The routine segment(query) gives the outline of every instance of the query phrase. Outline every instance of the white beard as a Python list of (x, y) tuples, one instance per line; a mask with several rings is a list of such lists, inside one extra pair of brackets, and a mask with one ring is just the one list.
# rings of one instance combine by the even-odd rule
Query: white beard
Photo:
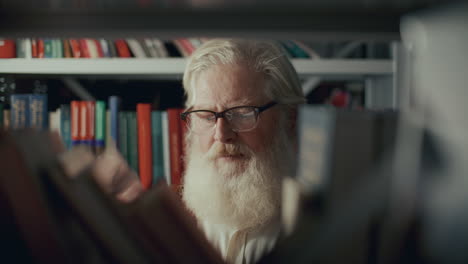
[[(239, 229), (254, 227), (259, 227), (268, 222), (279, 219), (281, 211), (281, 185), (283, 177), (294, 173), (294, 147), (293, 142), (284, 131), (279, 131), (274, 139), (262, 153), (254, 153), (244, 145), (223, 144), (218, 142), (214, 143), (208, 153), (202, 156), (195, 146), (197, 142), (188, 142), (188, 156), (187, 169), (184, 178), (183, 199), (188, 207), (199, 220), (214, 224), (226, 225), (232, 228)], [(224, 154), (229, 154), (233, 155), (240, 154), (244, 155), (248, 159), (222, 163), (216, 158)]]

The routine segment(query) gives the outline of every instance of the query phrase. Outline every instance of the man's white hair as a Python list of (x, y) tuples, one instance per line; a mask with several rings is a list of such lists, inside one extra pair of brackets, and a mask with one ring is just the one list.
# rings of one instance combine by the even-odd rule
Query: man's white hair
[(296, 72), (285, 52), (281, 47), (270, 41), (242, 39), (214, 39), (205, 43), (192, 54), (186, 66), (183, 79), (183, 85), (187, 96), (186, 107), (192, 107), (196, 99), (196, 91), (194, 88), (194, 83), (200, 74), (211, 67), (222, 64), (226, 65), (233, 64), (240, 64), (243, 66), (250, 67), (253, 71), (263, 73), (267, 81), (265, 89), (265, 94), (269, 99), (274, 100), (281, 104), (293, 107), (298, 104), (306, 102), (305, 101), (301, 86)]

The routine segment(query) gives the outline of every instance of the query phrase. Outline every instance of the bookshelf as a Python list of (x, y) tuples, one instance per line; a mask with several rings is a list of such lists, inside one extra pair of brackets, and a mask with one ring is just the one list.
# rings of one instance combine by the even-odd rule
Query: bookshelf
[[(0, 74), (25, 74), (70, 75), (108, 75), (115, 76), (119, 75), (132, 76), (137, 76), (141, 75), (182, 77), (186, 62), (185, 58), (161, 58), (135, 59), (115, 58), (107, 59), (103, 58), (97, 59), (55, 59), (6, 59), (0, 60)], [(322, 59), (318, 60), (304, 59), (293, 59), (292, 62), (295, 67), (298, 74), (304, 77), (316, 75), (327, 76), (351, 76), (356, 77), (371, 76), (392, 75), (393, 71), (392, 60), (347, 59)]]

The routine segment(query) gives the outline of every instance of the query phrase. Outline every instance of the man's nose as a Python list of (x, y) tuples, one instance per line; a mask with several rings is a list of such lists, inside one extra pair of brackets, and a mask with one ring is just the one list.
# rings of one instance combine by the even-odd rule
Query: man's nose
[(237, 135), (231, 128), (229, 124), (225, 119), (226, 118), (218, 118), (216, 122), (214, 139), (222, 143), (232, 143), (235, 139)]

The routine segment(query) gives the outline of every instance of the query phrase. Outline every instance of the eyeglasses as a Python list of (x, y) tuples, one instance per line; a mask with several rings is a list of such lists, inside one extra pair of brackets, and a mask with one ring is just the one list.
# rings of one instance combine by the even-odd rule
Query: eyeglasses
[(185, 121), (190, 130), (195, 133), (202, 133), (207, 131), (215, 126), (218, 118), (225, 118), (234, 132), (244, 132), (252, 130), (256, 128), (259, 114), (277, 104), (278, 103), (273, 101), (263, 106), (239, 106), (230, 108), (220, 112), (216, 112), (208, 110), (199, 110), (187, 111), (181, 114), (181, 119)]

